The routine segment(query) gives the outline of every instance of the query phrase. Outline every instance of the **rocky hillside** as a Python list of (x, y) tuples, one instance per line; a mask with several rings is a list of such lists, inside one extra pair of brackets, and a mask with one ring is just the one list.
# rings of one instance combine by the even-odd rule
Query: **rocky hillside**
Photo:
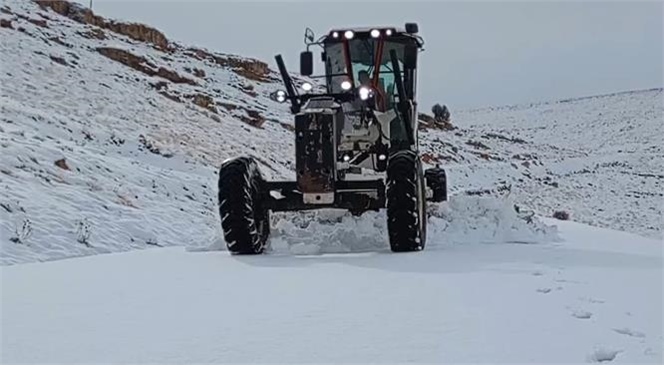
[[(271, 101), (267, 95), (281, 87), (277, 74), (265, 62), (171, 42), (163, 33), (148, 26), (105, 19), (76, 4), (59, 1), (8, 0), (0, 8), (1, 115), (0, 120), (0, 194), (1, 264), (8, 264), (160, 246), (209, 244), (220, 237), (216, 205), (216, 169), (223, 159), (240, 155), (255, 156), (267, 178), (292, 180), (294, 173), (292, 122), (287, 106)], [(658, 219), (661, 214), (661, 151), (648, 139), (633, 138), (622, 148), (621, 120), (631, 119), (630, 136), (653, 136), (661, 124), (661, 90), (571, 102), (453, 113), (454, 130), (430, 127), (424, 119), (421, 128), (423, 160), (449, 167), (450, 189), (456, 194), (509, 196), (522, 207), (550, 217), (557, 210), (567, 210), (574, 220), (650, 235), (662, 234)], [(596, 149), (583, 148), (584, 137), (559, 135), (564, 125), (549, 126), (553, 120), (566, 120), (573, 116), (579, 133), (603, 130)], [(610, 155), (607, 146), (616, 147)]]

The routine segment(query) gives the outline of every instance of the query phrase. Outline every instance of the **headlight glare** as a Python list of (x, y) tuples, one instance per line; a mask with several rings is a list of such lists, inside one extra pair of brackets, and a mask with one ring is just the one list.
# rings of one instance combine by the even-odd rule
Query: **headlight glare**
[(286, 92), (282, 90), (278, 90), (276, 94), (276, 101), (281, 103), (285, 101), (286, 101)]
[(370, 88), (365, 86), (361, 86), (363, 87), (360, 87), (358, 93), (361, 100), (367, 100), (371, 96), (372, 92)]

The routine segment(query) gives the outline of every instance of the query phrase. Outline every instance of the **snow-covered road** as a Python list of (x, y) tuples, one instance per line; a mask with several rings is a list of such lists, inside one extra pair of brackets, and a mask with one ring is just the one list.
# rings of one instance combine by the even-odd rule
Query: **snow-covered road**
[(563, 242), (535, 244), (467, 244), (435, 245), (420, 253), (394, 254), (380, 252), (302, 256), (276, 254), (252, 257), (231, 256), (226, 252), (192, 252), (178, 247), (2, 267), (2, 362), (286, 362), (576, 362), (613, 360), (617, 362), (662, 362), (662, 246), (657, 240), (565, 222), (559, 226)]

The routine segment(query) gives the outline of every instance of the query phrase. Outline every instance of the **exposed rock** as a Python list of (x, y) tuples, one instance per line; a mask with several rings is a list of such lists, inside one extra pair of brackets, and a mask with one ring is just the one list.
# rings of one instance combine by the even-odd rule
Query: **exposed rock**
[(210, 96), (201, 94), (194, 94), (196, 95), (191, 95), (190, 98), (191, 98), (193, 103), (198, 106), (209, 110), (213, 112), (214, 113), (218, 113), (217, 109), (216, 109), (214, 100)]
[(103, 40), (107, 39), (107, 37), (103, 30), (99, 28), (92, 28), (86, 32), (79, 32), (79, 34), (86, 38), (93, 39)]
[(165, 81), (158, 81), (158, 82), (151, 84), (150, 85), (159, 91), (163, 89), (168, 89), (168, 83)]
[(26, 20), (31, 23), (37, 25), (37, 26), (47, 28), (48, 26), (46, 20), (37, 19), (27, 18)]
[(134, 69), (150, 76), (159, 76), (175, 83), (184, 83), (192, 85), (198, 85), (195, 81), (179, 75), (177, 72), (161, 67), (155, 70), (157, 67), (142, 56), (137, 56), (127, 51), (120, 49), (108, 47), (101, 47), (96, 50), (101, 54), (113, 60), (124, 64)]
[(68, 48), (72, 48), (74, 47), (70, 44), (63, 41), (58, 37), (57, 36), (53, 36), (53, 37), (48, 38), (48, 40), (66, 47)]
[(135, 55), (127, 51), (120, 49), (108, 47), (101, 47), (96, 49), (99, 53), (113, 60), (124, 64), (134, 69), (142, 72), (148, 74), (153, 75), (157, 73), (154, 69), (156, 66), (152, 64), (143, 57)]
[(170, 92), (164, 91), (160, 91), (159, 94), (173, 101), (180, 103), (182, 103), (182, 99), (179, 96), (168, 93)]
[(223, 107), (228, 111), (232, 111), (237, 109), (238, 107), (237, 105), (228, 103), (219, 102), (218, 105)]
[(246, 85), (242, 84), (244, 85), (240, 85), (240, 90), (246, 94), (254, 98), (258, 96), (258, 92), (257, 94), (254, 90), (254, 87), (251, 85)]
[(186, 71), (193, 74), (195, 76), (201, 78), (205, 78), (206, 74), (205, 74), (204, 70), (199, 69), (195, 68), (193, 68), (195, 69), (185, 68)]
[(436, 156), (430, 153), (423, 153), (421, 157), (421, 158), (424, 163), (431, 164), (435, 164), (440, 162), (440, 159)]
[(479, 141), (468, 140), (466, 143), (466, 144), (474, 147), (479, 149), (483, 149), (487, 150), (491, 148)]
[(283, 122), (278, 121), (279, 125), (285, 129), (289, 131), (293, 132), (295, 131), (295, 127), (293, 125)]
[(257, 128), (261, 128), (264, 123), (266, 119), (257, 111), (251, 110), (247, 110), (245, 109), (247, 116), (239, 116), (238, 118), (244, 122), (252, 126)]
[(57, 160), (54, 162), (55, 166), (65, 170), (71, 170), (66, 161), (65, 158), (64, 158)]
[(9, 7), (5, 5), (6, 6), (4, 6), (0, 8), (0, 12), (6, 14), (10, 15), (14, 14), (12, 13), (10, 8)]
[(434, 122), (434, 118), (424, 113), (418, 113), (418, 118), (422, 123), (420, 124), (423, 124), (428, 127), (433, 127), (435, 123)]
[(9, 20), (4, 19), (0, 19), (0, 27), (5, 28), (14, 29), (12, 25), (12, 22)]
[(135, 40), (154, 44), (158, 49), (169, 51), (169, 41), (163, 33), (153, 28), (143, 24), (135, 23), (124, 23), (106, 19), (100, 16), (95, 15), (90, 9), (86, 8), (81, 5), (62, 0), (35, 0), (37, 4), (44, 8), (49, 8), (62, 15), (81, 23), (89, 24), (115, 32), (129, 37)]
[(212, 113), (213, 114), (209, 114), (209, 117), (215, 121), (215, 122), (219, 123), (223, 122), (222, 121), (218, 114)]
[(418, 113), (418, 118), (420, 122), (417, 127), (421, 130), (427, 128), (431, 128), (450, 131), (456, 129), (449, 120), (438, 119), (424, 113)]
[(65, 66), (69, 66), (69, 65), (64, 58), (56, 56), (51, 55), (49, 56), (51, 60), (57, 63)]
[(200, 60), (208, 60), (220, 66), (229, 68), (239, 75), (251, 80), (260, 81), (268, 81), (270, 72), (267, 64), (261, 61), (233, 56), (226, 56), (224, 57), (210, 53), (204, 50), (196, 48), (189, 48), (186, 52), (188, 55)]
[(514, 143), (524, 144), (528, 142), (520, 138), (516, 137), (509, 137), (496, 133), (487, 133), (481, 137), (488, 138), (498, 139)]

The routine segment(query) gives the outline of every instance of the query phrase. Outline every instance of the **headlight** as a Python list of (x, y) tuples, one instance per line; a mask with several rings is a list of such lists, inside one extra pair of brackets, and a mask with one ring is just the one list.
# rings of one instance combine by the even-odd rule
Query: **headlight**
[(372, 31), (371, 29), (370, 35), (374, 38), (378, 38), (380, 35), (380, 31), (377, 29), (373, 29)]
[(282, 90), (280, 90), (276, 92), (276, 101), (281, 103), (285, 101), (286, 101), (286, 92)]
[(311, 83), (305, 82), (301, 85), (301, 87), (302, 89), (307, 92), (312, 90), (313, 86)]
[(352, 86), (351, 82), (347, 80), (344, 81), (340, 83), (342, 84), (340, 85), (343, 90), (350, 90)]
[(387, 29), (385, 32), (385, 33), (387, 36), (391, 36), (392, 35), (392, 31), (391, 29)]
[(346, 39), (352, 39), (354, 36), (354, 32), (349, 30), (345, 32), (344, 35)]
[(359, 96), (361, 100), (366, 100), (371, 96), (372, 92), (370, 88), (365, 86), (363, 86), (359, 88)]
[(335, 32), (332, 33), (332, 37), (336, 39), (337, 38), (339, 37), (339, 33), (335, 31)]

